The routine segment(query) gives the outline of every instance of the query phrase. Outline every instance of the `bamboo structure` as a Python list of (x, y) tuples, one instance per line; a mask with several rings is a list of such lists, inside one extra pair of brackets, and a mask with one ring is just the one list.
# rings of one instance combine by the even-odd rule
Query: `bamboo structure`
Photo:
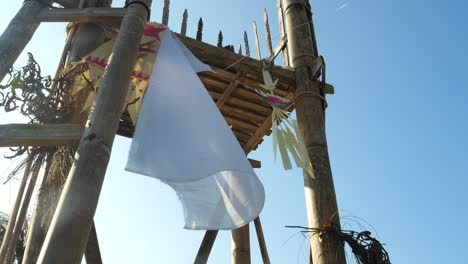
[[(0, 39), (0, 80), (5, 76), (12, 64), (29, 40), (40, 22), (70, 22), (68, 36), (57, 73), (67, 64), (80, 60), (118, 31), (112, 58), (102, 78), (92, 113), (81, 111), (87, 96), (85, 91), (71, 97), (71, 118), (63, 123), (26, 125), (22, 124), (0, 125), (0, 147), (25, 146), (51, 146), (61, 149), (78, 147), (73, 166), (67, 166), (68, 176), (62, 192), (58, 191), (54, 201), (46, 201), (56, 209), (52, 219), (47, 220), (44, 212), (38, 205), (47, 200), (43, 193), (39, 192), (31, 223), (23, 263), (80, 263), (84, 252), (88, 263), (102, 263), (96, 231), (93, 219), (110, 156), (115, 135), (132, 137), (135, 128), (125, 105), (132, 70), (136, 60), (139, 42), (143, 32), (143, 27), (151, 9), (151, 0), (129, 0), (125, 8), (111, 8), (109, 0), (56, 0), (66, 8), (58, 9), (45, 8), (54, 1), (25, 1), (22, 8)], [(272, 107), (258, 96), (255, 90), (263, 90), (265, 64), (273, 79), (278, 80), (274, 94), (295, 102), (284, 110), (291, 112), (296, 108), (298, 120), (313, 168), (315, 178), (303, 177), (309, 227), (320, 228), (328, 225), (340, 230), (338, 210), (329, 161), (324, 127), (325, 95), (334, 93), (334, 87), (318, 80), (321, 67), (316, 44), (309, 2), (304, 0), (277, 0), (280, 42), (274, 47), (267, 13), (264, 9), (264, 23), (268, 58), (262, 59), (261, 49), (256, 22), (252, 23), (256, 57), (252, 59), (247, 33), (243, 31), (244, 55), (240, 44), (236, 54), (232, 45), (223, 43), (223, 34), (220, 29), (216, 45), (211, 45), (203, 42), (203, 19), (199, 18), (195, 39), (187, 36), (188, 11), (184, 9), (179, 38), (197, 58), (211, 67), (215, 71), (198, 73), (200, 78), (247, 156), (263, 142), (263, 136), (271, 134), (273, 112)], [(345, 264), (343, 243), (332, 236), (311, 236), (311, 263), (322, 263)], [(249, 223), (241, 228), (232, 231), (232, 264), (251, 264)], [(204, 236), (194, 263), (207, 263), (212, 248), (218, 234), (218, 230), (208, 230)], [(271, 263), (260, 218), (256, 218), (254, 223), (263, 263)], [(14, 234), (19, 205), (15, 205), (7, 233)], [(170, 0), (164, 0), (162, 24), (168, 25)], [(10, 246), (4, 238), (0, 252), (0, 258), (7, 259), (12, 254), (6, 251)], [(274, 65), (274, 61), (282, 52), (284, 67)], [(261, 166), (260, 161), (249, 160), (254, 169)], [(27, 177), (23, 177), (21, 188), (25, 189)], [(25, 203), (21, 208), (20, 217), (28, 207)], [(43, 183), (47, 182), (51, 172), (44, 176)], [(48, 165), (54, 167), (55, 155)], [(19, 41), (16, 46), (12, 48), (12, 40)], [(90, 127), (83, 127), (87, 121)]]

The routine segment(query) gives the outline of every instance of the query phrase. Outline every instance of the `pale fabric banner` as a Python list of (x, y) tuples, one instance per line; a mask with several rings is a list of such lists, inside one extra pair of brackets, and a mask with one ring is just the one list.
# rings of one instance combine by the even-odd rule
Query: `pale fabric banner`
[(126, 170), (156, 178), (170, 185), (177, 193), (183, 205), (186, 229), (203, 229), (207, 230), (234, 229), (244, 225), (255, 219), (263, 208), (265, 195), (263, 186), (257, 177), (238, 142), (215, 104), (198, 77), (196, 71), (208, 70), (207, 66), (197, 60), (183, 44), (173, 34), (164, 34), (158, 55), (140, 111), (130, 151)]

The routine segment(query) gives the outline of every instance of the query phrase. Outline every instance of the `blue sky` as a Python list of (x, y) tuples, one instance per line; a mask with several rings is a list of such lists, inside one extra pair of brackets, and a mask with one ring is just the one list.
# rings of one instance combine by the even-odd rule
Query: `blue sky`
[[(374, 228), (389, 252), (393, 263), (461, 263), (464, 256), (464, 222), (468, 214), (465, 203), (468, 198), (463, 189), (467, 185), (468, 167), (466, 159), (468, 153), (466, 115), (468, 111), (465, 101), (468, 95), (465, 77), (468, 41), (465, 33), (468, 22), (466, 11), (468, 4), (463, 1), (427, 1), (313, 0), (312, 5), (319, 52), (325, 57), (327, 65), (327, 81), (335, 86), (336, 94), (328, 97), (327, 122), (327, 136), (338, 201), (343, 227), (347, 229)], [(183, 230), (182, 210), (175, 194), (170, 188), (153, 179), (129, 173), (123, 171), (130, 140), (118, 138), (114, 145), (112, 160), (105, 180), (96, 218), (98, 234), (105, 263), (191, 263), (196, 253), (204, 232)], [(274, 263), (306, 263), (306, 240), (294, 230), (285, 229), (284, 225), (306, 225), (301, 170), (283, 171), (280, 164), (274, 164), (270, 139), (266, 138), (263, 144), (251, 157), (262, 161), (263, 168), (256, 171), (266, 188), (266, 204), (261, 216), (270, 257)], [(194, 1), (172, 0), (170, 25), (175, 31), (179, 31), (183, 8), (189, 8), (189, 36), (195, 35), (198, 18), (204, 17), (204, 40), (215, 45), (219, 29), (223, 30), (225, 44), (243, 44), (243, 30), (247, 30), (253, 50), (252, 22), (256, 19), (262, 44), (264, 39), (262, 23), (263, 8), (268, 9), (274, 44), (278, 42), (276, 1), (222, 1), (204, 0)], [(26, 50), (34, 53), (44, 72), (54, 73), (64, 39), (64, 24), (42, 25)], [(222, 232), (215, 244), (209, 263), (228, 263), (230, 259), (229, 232)], [(0, 210), (7, 211), (16, 186), (15, 182), (0, 187)], [(0, 27), (2, 31), (21, 4), (17, 1), (0, 9)], [(252, 231), (251, 240), (253, 263), (261, 263), (257, 241)], [(154, 1), (152, 20), (160, 21), (162, 1)], [(1, 113), (0, 123), (18, 122), (18, 116)], [(22, 66), (27, 58), (22, 54), (16, 65)], [(11, 162), (1, 159), (0, 166), (5, 169)]]

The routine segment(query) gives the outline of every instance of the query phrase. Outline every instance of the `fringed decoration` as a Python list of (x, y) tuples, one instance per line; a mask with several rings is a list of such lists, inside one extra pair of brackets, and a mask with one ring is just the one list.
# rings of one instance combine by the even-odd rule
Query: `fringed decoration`
[(256, 91), (257, 95), (263, 100), (272, 106), (272, 135), (274, 155), (275, 162), (277, 159), (277, 153), (279, 149), (282, 162), (285, 170), (289, 170), (293, 168), (290, 156), (294, 161), (296, 167), (303, 168), (306, 174), (310, 177), (314, 178), (314, 175), (307, 150), (303, 140), (303, 138), (296, 120), (290, 119), (290, 113), (286, 110), (294, 103), (280, 96), (274, 94), (278, 79), (274, 81), (269, 72), (266, 63), (264, 62), (262, 71), (265, 84), (261, 85), (266, 91)]

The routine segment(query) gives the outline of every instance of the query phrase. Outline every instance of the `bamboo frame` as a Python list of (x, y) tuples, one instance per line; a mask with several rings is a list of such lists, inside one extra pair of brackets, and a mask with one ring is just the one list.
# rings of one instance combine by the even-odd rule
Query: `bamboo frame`
[[(39, 257), (39, 263), (79, 263), (83, 254), (91, 227), (106, 169), (108, 163), (113, 141), (125, 103), (130, 77), (136, 58), (140, 39), (143, 33), (144, 24), (148, 15), (147, 10), (141, 4), (136, 4), (131, 1), (122, 23), (113, 51), (114, 55), (119, 60), (113, 60), (108, 64), (107, 72), (102, 78), (93, 115), (91, 119), (91, 125), (82, 138), (78, 151), (80, 158), (75, 161), (74, 168), (70, 172), (66, 183), (50, 229)], [(147, 7), (151, 6), (151, 0), (142, 1)]]
[[(256, 23), (254, 21), (254, 34), (258, 60), (242, 56), (241, 50), (238, 55), (223, 49), (221, 30), (218, 44), (218, 48), (202, 42), (203, 20), (200, 18), (197, 34), (197, 41), (186, 37), (187, 12), (185, 9), (180, 38), (199, 59), (216, 69), (216, 73), (202, 73), (200, 77), (247, 154), (261, 143), (264, 135), (268, 134), (271, 127), (271, 110), (268, 104), (258, 99), (250, 88), (262, 89), (259, 85), (262, 81), (262, 64)], [(305, 16), (311, 16), (306, 4), (299, 0), (286, 0), (285, 17), (281, 0), (277, 0), (281, 37), (281, 41), (273, 51), (267, 11), (264, 12), (264, 18), (268, 51), (269, 56), (266, 60), (271, 63), (282, 50), (286, 66), (289, 58), (295, 67), (294, 71), (274, 66), (270, 71), (274, 78), (280, 78), (277, 93), (291, 101), (296, 94), (299, 122), (309, 149), (313, 148), (310, 127), (311, 119), (318, 118), (305, 114), (306, 107), (316, 108), (319, 100), (317, 96), (311, 97), (312, 92), (323, 96), (334, 92), (333, 86), (328, 85), (322, 86), (315, 80), (304, 81), (302, 66), (314, 66), (304, 58), (297, 55), (311, 47), (300, 35), (285, 36), (284, 19), (289, 29)], [(75, 145), (83, 132), (81, 128), (52, 125), (40, 126), (9, 125), (0, 127), (0, 146), (9, 146), (17, 144), (37, 146), (42, 145)], [(67, 21), (80, 22), (104, 22), (111, 25), (121, 25), (124, 29), (130, 19), (122, 20), (128, 9), (118, 8), (86, 8), (84, 9), (66, 9), (52, 10), (44, 9), (36, 14), (38, 21), (51, 22)], [(90, 153), (96, 151), (103, 166), (95, 174), (102, 178), (115, 132), (119, 116), (113, 116), (113, 120), (104, 120), (111, 125), (109, 130), (104, 124), (92, 125), (90, 130), (86, 132), (81, 141), (85, 156), (85, 164), (89, 159)], [(233, 232), (233, 263), (250, 263), (250, 244), (247, 226)], [(63, 248), (58, 242), (58, 237), (63, 236), (63, 229), (54, 227), (60, 235), (52, 234), (52, 238), (41, 256), (44, 261), (72, 259), (77, 255), (68, 257), (53, 251)], [(200, 248), (202, 259), (206, 257), (205, 264), (218, 231), (207, 232)], [(264, 263), (270, 263), (267, 252), (260, 221), (256, 218), (255, 225)], [(89, 215), (94, 214), (92, 200), (99, 196), (99, 190), (92, 190), (94, 196), (90, 198), (91, 209), (86, 212), (88, 218), (81, 222), (85, 233), (89, 225)], [(168, 24), (169, 14), (169, 0), (164, 0), (163, 24)], [(312, 53), (317, 56), (315, 39), (312, 23), (308, 28), (312, 44)], [(134, 5), (135, 13), (144, 18), (142, 7)], [(250, 56), (247, 35), (244, 31), (246, 55)], [(108, 102), (103, 100), (105, 106), (97, 105), (98, 109), (114, 108)], [(71, 179), (67, 187), (72, 189), (80, 180)], [(122, 133), (132, 134), (132, 128), (120, 127)], [(131, 62), (132, 53), (129, 49), (118, 47), (126, 52)], [(71, 1), (61, 0), (65, 6), (74, 6)], [(120, 71), (117, 63), (110, 63), (115, 66), (114, 75)], [(103, 120), (101, 112), (97, 111), (96, 120)], [(83, 239), (79, 239), (81, 244), (77, 246), (80, 252), (83, 248)], [(102, 81), (109, 86), (116, 83), (109, 80)], [(60, 212), (54, 217), (55, 221), (60, 221)], [(291, 46), (290, 59), (287, 43), (288, 40)], [(64, 195), (62, 199), (69, 203), (73, 203)], [(310, 184), (306, 179), (305, 186), (311, 190)], [(326, 188), (330, 189), (330, 182), (324, 182)], [(33, 21), (32, 34), (35, 30), (34, 26), (37, 21)], [(329, 155), (321, 149), (320, 155)], [(2, 132), (10, 136), (1, 138)], [(104, 97), (105, 92), (101, 93), (100, 100)], [(94, 223), (90, 228), (95, 232)], [(70, 245), (77, 245), (71, 242), (66, 241)], [(90, 184), (81, 180), (81, 184)], [(302, 36), (307, 35), (303, 29)], [(318, 157), (311, 156), (312, 161)], [(334, 196), (334, 189), (330, 195)], [(79, 238), (75, 233), (71, 235)]]

